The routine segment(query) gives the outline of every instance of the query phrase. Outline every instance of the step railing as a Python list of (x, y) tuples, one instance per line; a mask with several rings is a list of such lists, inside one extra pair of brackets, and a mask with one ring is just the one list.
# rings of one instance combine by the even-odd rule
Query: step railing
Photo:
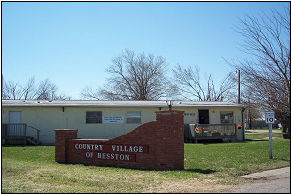
[(40, 130), (31, 126), (27, 124), (27, 127), (29, 127), (37, 131), (35, 132), (37, 133), (36, 136), (36, 144), (39, 144), (40, 143), (39, 138), (39, 136)]
[[(30, 126), (26, 123), (11, 123), (7, 124), (2, 124), (2, 139), (23, 139), (24, 141), (25, 146), (26, 144), (26, 138), (28, 137), (32, 137), (36, 138), (36, 144), (39, 144), (39, 134), (40, 130), (31, 126)], [(37, 134), (33, 135), (33, 132), (28, 133), (29, 128), (30, 129), (32, 129), (36, 131), (36, 133)]]

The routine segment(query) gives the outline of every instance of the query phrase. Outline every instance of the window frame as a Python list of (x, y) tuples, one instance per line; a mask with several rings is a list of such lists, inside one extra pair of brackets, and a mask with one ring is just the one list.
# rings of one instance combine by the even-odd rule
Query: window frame
[[(142, 122), (142, 111), (126, 111), (126, 124), (141, 124)], [(139, 118), (138, 116), (133, 116), (129, 117), (128, 114), (129, 113), (138, 113), (140, 114)], [(138, 122), (128, 122), (128, 119), (137, 119), (138, 118), (141, 120)]]
[[(223, 124), (233, 124), (234, 122), (234, 111), (220, 111), (220, 123)], [(231, 117), (227, 119), (226, 118), (225, 120), (225, 116)], [(224, 119), (221, 117), (224, 116)], [(228, 122), (225, 122), (226, 121)]]
[[(103, 111), (86, 111), (85, 120), (85, 124), (101, 124), (103, 123), (102, 112)], [(87, 113), (88, 114), (90, 113), (95, 113), (100, 114), (100, 115), (98, 119), (98, 115), (95, 117), (88, 117)], [(95, 119), (98, 121), (96, 122), (88, 122), (88, 119), (93, 119), (91, 120)]]

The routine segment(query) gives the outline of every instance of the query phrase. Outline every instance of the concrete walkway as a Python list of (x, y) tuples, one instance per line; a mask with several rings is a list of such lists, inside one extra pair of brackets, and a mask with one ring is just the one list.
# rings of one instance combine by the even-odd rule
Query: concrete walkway
[[(249, 131), (251, 133), (244, 133), (247, 134), (262, 133), (269, 133), (269, 130), (268, 129), (264, 130), (260, 130), (250, 129), (245, 129), (245, 131)], [(281, 130), (272, 130), (272, 133), (282, 133)]]
[(242, 176), (242, 178), (244, 178), (254, 180), (260, 180), (264, 182), (249, 183), (245, 184), (237, 185), (233, 188), (232, 193), (290, 193), (290, 167), (286, 167), (286, 168), (271, 170)]
[[(247, 134), (254, 134), (265, 133), (269, 133), (269, 130), (258, 130), (250, 129), (246, 129), (246, 131), (250, 131), (252, 133), (244, 133)], [(272, 133), (281, 133), (281, 130), (272, 130)], [(273, 137), (272, 135), (272, 139), (283, 139), (283, 135), (282, 137)], [(260, 140), (262, 139), (251, 139), (254, 141)], [(269, 139), (269, 137), (264, 137), (266, 138), (262, 138), (265, 139)]]
[(251, 174), (242, 176), (242, 178), (250, 179), (255, 180), (261, 179), (268, 180), (272, 180), (282, 178), (290, 177), (290, 167), (285, 167), (287, 168), (283, 168), (271, 170), (262, 172), (256, 173)]

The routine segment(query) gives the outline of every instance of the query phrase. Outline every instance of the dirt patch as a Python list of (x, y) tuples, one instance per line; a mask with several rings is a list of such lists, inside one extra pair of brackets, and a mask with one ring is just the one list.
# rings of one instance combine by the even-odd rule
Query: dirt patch
[(231, 190), (233, 186), (225, 185), (221, 185), (214, 182), (216, 181), (210, 180), (206, 180), (200, 181), (196, 179), (179, 179), (181, 180), (167, 181), (163, 181), (158, 185), (150, 185), (147, 187), (142, 191), (140, 192), (147, 193), (209, 193), (213, 192), (218, 193), (227, 192)]

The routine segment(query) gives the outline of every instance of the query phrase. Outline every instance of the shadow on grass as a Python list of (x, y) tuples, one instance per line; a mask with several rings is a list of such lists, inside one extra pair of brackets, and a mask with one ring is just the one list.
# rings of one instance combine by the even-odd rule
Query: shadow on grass
[[(92, 165), (80, 164), (78, 165), (83, 165), (93, 169), (96, 168), (107, 168), (118, 169), (128, 171), (126, 170), (135, 171), (152, 172), (176, 172), (189, 172), (203, 174), (211, 174), (217, 172), (217, 171), (209, 169), (204, 169), (206, 170), (200, 169), (189, 169), (171, 170), (160, 170), (142, 169), (136, 169), (132, 168), (120, 167), (109, 165), (96, 166)], [(74, 165), (76, 164), (72, 164), (70, 165)]]
[[(254, 141), (270, 141), (267, 139), (245, 139), (245, 141), (241, 143), (244, 143), (251, 142)], [(238, 142), (240, 143), (242, 142)]]
[(205, 170), (201, 169), (184, 169), (184, 171), (192, 172), (196, 173), (205, 174), (211, 174), (216, 172), (216, 171), (208, 169)]

